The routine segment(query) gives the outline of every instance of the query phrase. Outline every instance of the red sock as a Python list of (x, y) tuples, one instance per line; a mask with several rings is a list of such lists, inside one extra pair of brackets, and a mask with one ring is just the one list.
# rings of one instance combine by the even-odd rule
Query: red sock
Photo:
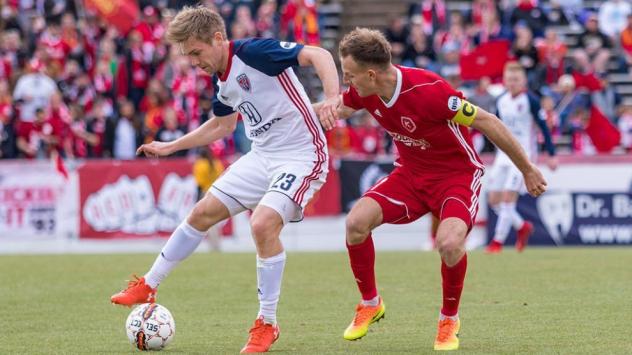
[(448, 267), (442, 259), (441, 275), (442, 273), (443, 302), (443, 306), (440, 312), (445, 316), (453, 316), (457, 315), (461, 295), (467, 267), (467, 254), (464, 254), (460, 261), (452, 267)]
[(374, 269), (375, 259), (375, 252), (371, 234), (367, 238), (362, 244), (352, 245), (347, 244), (347, 247), (350, 260), (350, 264), (363, 300), (371, 300), (377, 296), (377, 292)]

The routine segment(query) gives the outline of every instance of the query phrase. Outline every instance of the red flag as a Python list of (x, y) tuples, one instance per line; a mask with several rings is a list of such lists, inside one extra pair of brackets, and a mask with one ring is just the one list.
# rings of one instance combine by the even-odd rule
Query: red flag
[(65, 180), (69, 180), (69, 175), (63, 160), (60, 154), (56, 154), (55, 158), (54, 156), (55, 162), (55, 167), (58, 172), (63, 176)]
[(607, 153), (620, 144), (621, 134), (618, 130), (601, 111), (594, 104), (591, 108), (591, 115), (588, 123), (585, 129), (586, 133), (590, 138), (597, 151), (601, 153)]
[(139, 9), (136, 1), (116, 0), (83, 0), (87, 9), (96, 12), (99, 16), (103, 18), (110, 24), (117, 28), (121, 34), (126, 35), (133, 26), (135, 22), (139, 17)]
[(509, 54), (510, 42), (505, 40), (499, 40), (497, 41), (492, 41), (482, 44), (477, 47), (470, 53), (466, 55), (462, 55), (460, 59), (461, 76), (463, 80), (478, 80), (486, 76), (494, 79), (502, 76), (505, 63), (509, 60)]

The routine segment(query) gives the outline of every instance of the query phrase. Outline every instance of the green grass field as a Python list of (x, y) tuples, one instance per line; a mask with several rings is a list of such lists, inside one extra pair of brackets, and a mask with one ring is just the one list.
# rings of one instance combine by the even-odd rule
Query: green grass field
[[(501, 255), (488, 256), (478, 252), (470, 253), (468, 274), (461, 307), (461, 348), (464, 353), (632, 354), (632, 248), (546, 249), (531, 248), (521, 255), (508, 251)], [(372, 327), (368, 336), (357, 342), (342, 340), (342, 332), (350, 321), (359, 296), (344, 253), (289, 253), (279, 312), (281, 337), (273, 347), (273, 353), (294, 354), (364, 354), (431, 353), (440, 301), (439, 258), (435, 253), (411, 252), (377, 254), (377, 267), (379, 288), (387, 306), (386, 319)], [(0, 354), (60, 353), (121, 354), (134, 352), (123, 331), (128, 309), (109, 305), (109, 295), (122, 288), (129, 272), (145, 273), (155, 255), (40, 256), (0, 256)], [(236, 354), (242, 346), (258, 309), (254, 254), (196, 254), (180, 266), (161, 286), (157, 301), (172, 311), (177, 325), (175, 340), (164, 352), (187, 354)]]

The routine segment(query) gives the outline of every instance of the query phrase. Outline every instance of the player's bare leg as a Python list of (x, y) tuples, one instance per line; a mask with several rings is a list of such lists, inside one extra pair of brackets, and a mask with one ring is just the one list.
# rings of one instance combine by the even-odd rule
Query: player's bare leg
[(468, 232), (468, 227), (462, 219), (454, 217), (450, 217), (442, 220), (437, 231), (437, 248), (441, 256), (442, 261), (441, 272), (442, 276), (443, 298), (443, 306), (441, 310), (437, 335), (434, 345), (434, 350), (454, 350), (458, 349), (459, 345), (458, 333), (460, 328), (460, 321), (458, 315), (458, 309), (465, 276), (467, 267), (467, 255), (465, 249), (465, 239)]
[[(502, 191), (491, 191), (488, 196), (488, 203), (498, 218), (496, 224), (497, 226), (500, 214), (500, 207), (502, 199)], [(503, 243), (500, 243), (493, 238), (488, 245), (485, 250), (486, 253), (491, 254), (499, 253), (502, 251)]]
[(276, 210), (260, 204), (251, 217), (251, 230), (257, 251), (257, 270), (258, 294), (260, 305), (259, 314), (252, 327), (246, 345), (242, 348), (241, 353), (253, 353), (266, 352), (279, 337), (279, 328), (276, 321), (276, 311), (281, 289), (281, 285), (286, 256), (279, 237), (284, 224), (282, 218)]
[(208, 228), (229, 217), (229, 211), (218, 199), (211, 194), (207, 194), (204, 198), (197, 202), (187, 219), (174, 231), (149, 271), (144, 277), (130, 281), (127, 288), (111, 297), (111, 302), (122, 305), (131, 306), (135, 304), (148, 302), (153, 303), (155, 299), (156, 288), (167, 275), (183, 260), (193, 253), (204, 237)]
[(374, 268), (375, 254), (371, 233), (373, 229), (382, 223), (382, 211), (380, 206), (373, 198), (362, 197), (354, 206), (346, 218), (346, 241), (352, 270), (363, 299), (356, 307), (356, 313), (352, 322), (346, 329), (343, 336), (348, 340), (357, 340), (367, 334), (369, 325), (383, 318), (385, 313), (385, 306), (377, 291)]

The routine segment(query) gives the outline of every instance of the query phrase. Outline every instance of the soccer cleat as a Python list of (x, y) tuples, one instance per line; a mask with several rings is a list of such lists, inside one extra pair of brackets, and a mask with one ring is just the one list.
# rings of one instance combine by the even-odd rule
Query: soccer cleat
[(439, 320), (438, 329), (437, 335), (434, 344), (434, 350), (457, 350), (459, 347), (459, 340), (458, 335), (460, 328), (460, 321), (457, 317), (457, 320), (453, 320), (449, 318), (442, 319), (444, 320)]
[(517, 237), (515, 246), (517, 251), (518, 252), (522, 252), (526, 246), (529, 238), (533, 232), (534, 228), (533, 224), (527, 221), (525, 221), (522, 226), (517, 232)]
[(384, 318), (385, 312), (385, 306), (381, 298), (377, 306), (366, 306), (361, 303), (356, 306), (356, 314), (351, 324), (346, 329), (343, 336), (345, 340), (356, 340), (365, 336), (368, 331), (369, 325)]
[(245, 346), (241, 349), (240, 353), (256, 353), (267, 352), (275, 341), (279, 338), (280, 330), (277, 324), (273, 324), (275, 325), (264, 323), (263, 316), (259, 316), (256, 320), (249, 332), (249, 337)]
[(494, 240), (492, 240), (485, 250), (485, 253), (490, 254), (497, 254), (502, 252), (503, 245), (501, 243), (497, 242)]
[(136, 304), (149, 303), (155, 303), (156, 289), (153, 289), (145, 283), (144, 277), (139, 278), (133, 274), (134, 280), (128, 280), (128, 287), (111, 297), (111, 301), (112, 303), (130, 307)]

